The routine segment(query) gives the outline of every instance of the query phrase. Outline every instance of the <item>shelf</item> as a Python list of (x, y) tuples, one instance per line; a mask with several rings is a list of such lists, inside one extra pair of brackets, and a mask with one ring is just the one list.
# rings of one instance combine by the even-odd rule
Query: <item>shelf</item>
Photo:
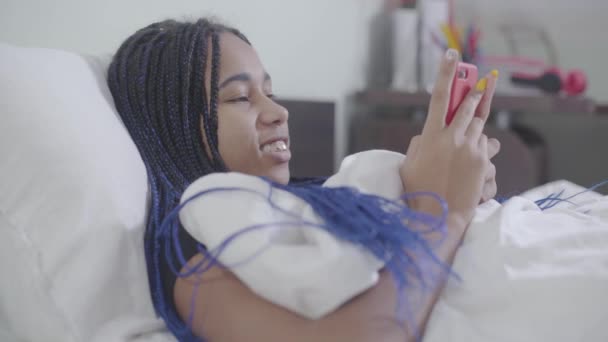
[[(496, 111), (524, 112), (529, 113), (584, 113), (593, 114), (595, 111), (595, 104), (591, 99), (580, 97), (546, 96), (501, 95), (496, 93), (493, 100), (492, 108)], [(430, 96), (427, 92), (410, 93), (387, 90), (367, 90), (356, 93), (355, 98), (358, 103), (375, 106), (406, 107), (427, 107), (430, 100)]]

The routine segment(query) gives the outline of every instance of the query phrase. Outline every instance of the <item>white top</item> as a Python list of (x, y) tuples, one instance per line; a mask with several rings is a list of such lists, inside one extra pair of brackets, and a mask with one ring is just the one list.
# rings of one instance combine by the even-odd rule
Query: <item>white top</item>
[[(247, 227), (258, 224), (272, 224), (267, 227), (243, 233), (229, 243), (219, 256), (219, 261), (226, 266), (255, 293), (272, 302), (309, 318), (321, 318), (354, 296), (376, 284), (383, 263), (364, 249), (336, 238), (325, 230), (314, 226), (286, 223), (301, 219), (314, 223), (322, 223), (309, 204), (287, 191), (273, 189), (273, 201), (283, 209), (296, 215), (297, 219), (271, 207), (266, 197), (272, 186), (260, 178), (237, 173), (218, 173), (203, 177), (192, 184), (182, 196), (182, 202), (197, 193), (214, 188), (229, 187), (251, 190), (257, 193), (238, 191), (221, 191), (200, 197), (188, 204), (179, 215), (184, 227), (193, 237), (207, 246), (211, 251)], [(345, 159), (339, 172), (326, 181), (324, 186), (335, 187), (349, 185), (374, 194), (396, 198), (403, 192), (398, 170), (404, 155), (385, 151), (373, 153), (358, 154)], [(381, 168), (361, 167), (363, 165), (379, 165)]]

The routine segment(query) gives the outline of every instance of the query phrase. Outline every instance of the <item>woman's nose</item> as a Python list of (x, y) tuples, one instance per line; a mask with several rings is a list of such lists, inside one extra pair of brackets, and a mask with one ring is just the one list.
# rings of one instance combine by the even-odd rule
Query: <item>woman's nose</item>
[(271, 99), (265, 99), (265, 104), (260, 115), (260, 119), (264, 124), (269, 125), (278, 125), (282, 124), (288, 120), (289, 114), (288, 110)]

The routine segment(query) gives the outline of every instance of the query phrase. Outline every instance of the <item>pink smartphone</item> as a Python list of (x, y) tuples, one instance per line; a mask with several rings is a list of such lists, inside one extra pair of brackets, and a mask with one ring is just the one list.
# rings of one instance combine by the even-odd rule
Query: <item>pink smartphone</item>
[(451, 94), (446, 120), (446, 124), (449, 125), (453, 119), (458, 108), (462, 101), (472, 88), (476, 85), (478, 77), (478, 70), (476, 66), (471, 64), (460, 62), (458, 64), (456, 74), (453, 80), (451, 90)]

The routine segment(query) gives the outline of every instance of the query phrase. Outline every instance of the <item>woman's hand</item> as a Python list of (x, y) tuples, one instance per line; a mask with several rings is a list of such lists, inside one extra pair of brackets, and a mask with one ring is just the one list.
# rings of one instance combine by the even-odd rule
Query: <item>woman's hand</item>
[[(496, 196), (497, 192), (496, 173), (496, 168), (494, 164), (490, 162), (482, 190), (481, 200), (480, 203), (483, 203), (492, 199)], [(500, 143), (497, 139), (493, 138), (488, 138), (488, 159), (490, 160), (499, 153), (500, 149)], [(420, 136), (416, 136), (411, 140), (419, 139)]]
[[(489, 160), (492, 152), (497, 154), (499, 147), (498, 141), (488, 139), (482, 132), (488, 116), (496, 82), (496, 73), (491, 74), (485, 78), (481, 79), (462, 102), (451, 125), (446, 126), (445, 121), (450, 95), (450, 90), (458, 60), (458, 53), (454, 50), (448, 50), (442, 64), (431, 99), (428, 116), (422, 134), (411, 141), (405, 161), (400, 170), (406, 193), (419, 192), (434, 192), (447, 201), (450, 219), (467, 226), (472, 218), (475, 208), (482, 199), (495, 193), (494, 171)], [(441, 208), (435, 200), (425, 196), (417, 196), (407, 202), (412, 208), (439, 215)], [(484, 190), (486, 182), (488, 189)]]
[[(485, 123), (490, 115), (492, 99), (495, 93), (498, 74), (498, 70), (493, 70), (487, 78), (487, 87), (474, 116), (481, 118)], [(491, 163), (486, 174), (486, 178), (482, 191), (481, 203), (485, 202), (495, 197), (497, 192), (496, 175), (496, 167)], [(497, 139), (491, 138), (488, 141), (488, 159), (490, 160), (498, 154), (500, 150), (500, 143)]]
[[(490, 164), (486, 176), (482, 191), (481, 203), (485, 202), (495, 197), (497, 192), (496, 173), (496, 168), (494, 164), (490, 162)], [(498, 140), (492, 138), (488, 140), (488, 159), (490, 160), (497, 155), (500, 150), (500, 144)]]

